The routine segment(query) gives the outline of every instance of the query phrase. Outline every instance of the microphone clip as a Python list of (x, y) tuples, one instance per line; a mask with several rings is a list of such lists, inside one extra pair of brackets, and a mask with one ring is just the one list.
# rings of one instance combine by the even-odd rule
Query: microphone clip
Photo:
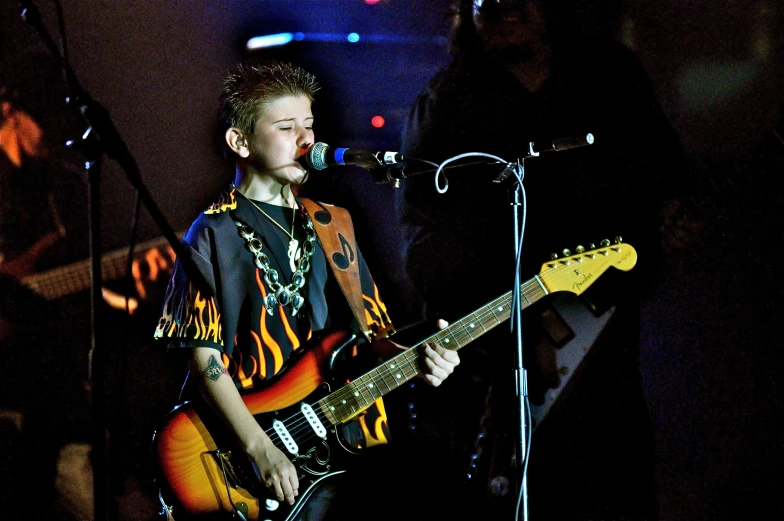
[(512, 163), (508, 163), (504, 169), (493, 181), (495, 183), (501, 183), (505, 181), (516, 172), (522, 171), (521, 165), (521, 161), (519, 158), (516, 162)]

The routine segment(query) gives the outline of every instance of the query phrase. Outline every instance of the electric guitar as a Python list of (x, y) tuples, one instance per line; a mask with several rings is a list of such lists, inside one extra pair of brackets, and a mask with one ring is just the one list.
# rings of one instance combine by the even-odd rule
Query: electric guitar
[[(300, 492), (293, 506), (279, 501), (257, 478), (250, 461), (228, 431), (209, 411), (209, 407), (200, 402), (185, 402), (169, 413), (153, 438), (153, 454), (162, 486), (160, 498), (166, 512), (191, 518), (222, 513), (250, 520), (289, 521), (295, 517), (323, 481), (345, 472), (361, 451), (353, 448), (341, 436), (341, 425), (359, 416), (379, 398), (413, 378), (419, 373), (419, 344), (402, 351), (391, 359), (347, 383), (331, 379), (339, 352), (357, 345), (357, 334), (349, 331), (332, 331), (306, 349), (268, 387), (243, 394), (243, 401), (270, 438), (292, 461), (298, 469)], [(550, 293), (562, 291), (580, 294), (611, 266), (624, 272), (633, 269), (637, 259), (636, 249), (627, 244), (606, 242), (604, 246), (542, 264), (540, 273), (521, 285), (521, 307), (527, 307)], [(449, 349), (458, 350), (511, 317), (512, 295), (510, 291), (421, 342), (436, 342)]]
[[(21, 284), (47, 300), (53, 300), (88, 289), (91, 284), (91, 267), (90, 260), (86, 259), (39, 273), (25, 276), (20, 280)], [(126, 276), (129, 248), (123, 248), (101, 255), (101, 275), (104, 282), (113, 280)], [(169, 242), (164, 238), (158, 238), (135, 245), (134, 257), (141, 257), (148, 251), (166, 246)], [(184, 236), (184, 232), (180, 232), (177, 237), (181, 238)]]

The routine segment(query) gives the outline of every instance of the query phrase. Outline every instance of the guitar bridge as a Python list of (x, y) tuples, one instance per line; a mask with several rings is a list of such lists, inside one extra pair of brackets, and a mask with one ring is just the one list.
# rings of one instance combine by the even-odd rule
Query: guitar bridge
[(233, 488), (239, 488), (243, 480), (237, 471), (237, 470), (231, 462), (231, 451), (225, 452), (218, 450), (214, 451), (210, 451), (224, 476), (226, 483)]

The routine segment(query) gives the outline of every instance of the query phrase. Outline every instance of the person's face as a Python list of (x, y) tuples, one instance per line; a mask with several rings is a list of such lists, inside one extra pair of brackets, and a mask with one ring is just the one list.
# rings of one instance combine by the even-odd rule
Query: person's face
[(314, 141), (313, 118), (310, 100), (304, 96), (286, 96), (267, 103), (256, 121), (254, 132), (247, 136), (248, 161), (258, 174), (268, 176), (281, 184), (301, 184), (306, 180), (307, 170), (297, 161)]
[(543, 14), (543, 7), (539, 1), (522, 1), (512, 3), (505, 7), (489, 7), (479, 10), (475, 19), (478, 34), (486, 50), (504, 62), (512, 63), (525, 61), (531, 58), (536, 50), (542, 46), (545, 40), (546, 27)]

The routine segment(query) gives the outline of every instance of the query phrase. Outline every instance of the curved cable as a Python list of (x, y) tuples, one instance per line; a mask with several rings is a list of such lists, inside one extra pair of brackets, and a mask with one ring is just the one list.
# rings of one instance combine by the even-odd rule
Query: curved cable
[(467, 157), (485, 157), (498, 160), (503, 163), (507, 163), (509, 162), (497, 156), (490, 154), (478, 152), (471, 152), (467, 153), (463, 153), (448, 159), (441, 163), (438, 167), (434, 177), (434, 180), (436, 191), (441, 194), (445, 193), (448, 189), (448, 180), (444, 174), (444, 185), (443, 190), (439, 184), (439, 177), (444, 167), (448, 164), (454, 161)]

